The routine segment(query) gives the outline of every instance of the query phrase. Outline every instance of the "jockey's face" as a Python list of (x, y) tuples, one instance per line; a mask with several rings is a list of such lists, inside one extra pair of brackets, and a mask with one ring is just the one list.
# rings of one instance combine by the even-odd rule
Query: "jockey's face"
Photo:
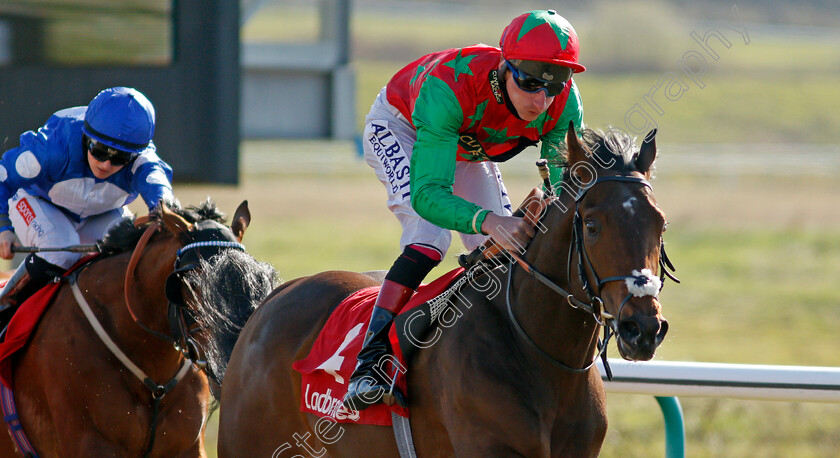
[[(505, 71), (505, 84), (510, 100), (517, 112), (520, 118), (526, 121), (533, 121), (546, 111), (554, 100), (555, 96), (548, 96), (546, 90), (539, 90), (533, 93), (527, 92), (521, 89), (515, 82), (511, 71)], [(500, 65), (504, 66), (504, 62)]]
[(90, 167), (95, 177), (102, 179), (106, 179), (121, 169), (133, 159), (137, 156), (137, 154), (115, 149), (101, 143), (85, 137), (85, 144), (87, 148), (87, 159)]
[(90, 168), (96, 178), (105, 179), (122, 169), (125, 165), (114, 166), (109, 159), (103, 163), (91, 155), (90, 151), (88, 149), (87, 157)]

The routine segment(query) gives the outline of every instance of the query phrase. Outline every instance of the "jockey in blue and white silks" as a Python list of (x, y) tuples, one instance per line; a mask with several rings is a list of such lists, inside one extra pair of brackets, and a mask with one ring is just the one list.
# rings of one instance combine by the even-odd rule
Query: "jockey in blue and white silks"
[[(25, 132), (20, 137), (20, 146), (5, 152), (0, 160), (0, 258), (12, 258), (11, 246), (19, 244), (40, 247), (55, 247), (94, 243), (102, 238), (110, 227), (130, 213), (126, 206), (141, 195), (150, 211), (162, 200), (173, 201), (172, 168), (157, 156), (154, 143), (155, 111), (150, 101), (141, 93), (132, 88), (116, 87), (101, 91), (88, 106), (68, 108), (57, 112), (38, 130)], [(74, 264), (84, 254), (68, 252), (43, 252), (29, 256), (0, 294), (0, 310), (20, 303), (54, 276)]]

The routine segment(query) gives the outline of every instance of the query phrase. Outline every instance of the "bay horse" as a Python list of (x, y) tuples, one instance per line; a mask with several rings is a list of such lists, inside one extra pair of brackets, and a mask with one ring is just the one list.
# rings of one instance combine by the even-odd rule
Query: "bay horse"
[[(504, 264), (484, 274), (498, 272), (498, 294), (488, 296), (486, 282), (467, 282), (460, 292), (472, 305), (427, 348), (418, 350), (406, 373), (412, 433), (417, 456), (597, 456), (607, 429), (605, 393), (596, 365), (601, 324), (616, 334), (619, 353), (628, 360), (650, 360), (668, 329), (657, 297), (662, 278), (653, 275), (664, 261), (662, 237), (666, 222), (648, 182), (656, 153), (654, 130), (638, 150), (629, 135), (614, 131), (605, 134), (585, 129), (580, 140), (571, 125), (566, 137), (564, 181), (557, 200), (544, 211), (537, 233), (518, 262)], [(243, 329), (232, 354), (222, 387), (218, 456), (276, 456), (285, 450), (305, 456), (399, 456), (393, 431), (387, 427), (345, 423), (326, 425), (313, 415), (301, 412), (301, 376), (291, 364), (306, 357), (334, 307), (353, 292), (377, 284), (369, 275), (332, 270), (283, 283), (260, 306)]]
[[(0, 434), (0, 456), (15, 456), (27, 452), (49, 457), (104, 456), (205, 457), (204, 430), (212, 406), (211, 389), (217, 386), (237, 333), (258, 304), (276, 284), (274, 269), (247, 254), (240, 242), (251, 218), (245, 201), (238, 207), (230, 227), (224, 225), (224, 216), (209, 199), (202, 204), (184, 209), (167, 207), (163, 202), (151, 215), (125, 219), (111, 230), (100, 244), (102, 254), (60, 280), (58, 290), (26, 344), (13, 357), (12, 383), (20, 424), (33, 450), (17, 450), (9, 434)], [(203, 370), (202, 355), (208, 359), (208, 370)]]

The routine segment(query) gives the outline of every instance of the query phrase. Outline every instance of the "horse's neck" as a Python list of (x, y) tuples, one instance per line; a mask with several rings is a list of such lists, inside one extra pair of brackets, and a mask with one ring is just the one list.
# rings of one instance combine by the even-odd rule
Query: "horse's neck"
[[(512, 281), (513, 292), (511, 305), (526, 334), (543, 350), (565, 364), (575, 367), (583, 367), (591, 361), (597, 338), (598, 328), (592, 316), (572, 307), (564, 297), (528, 274), (523, 269), (516, 267)], [(577, 264), (574, 260), (568, 267), (569, 252), (574, 249), (571, 242), (573, 235), (572, 219), (575, 211), (573, 199), (567, 198), (559, 202), (563, 204), (552, 207), (544, 221), (546, 232), (539, 231), (528, 248), (525, 258), (528, 262), (558, 286), (582, 300), (585, 296), (577, 280)]]

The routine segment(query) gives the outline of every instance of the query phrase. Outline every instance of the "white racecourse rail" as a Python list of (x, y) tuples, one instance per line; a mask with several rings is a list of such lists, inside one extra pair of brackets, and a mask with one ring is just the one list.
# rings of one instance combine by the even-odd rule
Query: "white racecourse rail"
[(599, 360), (598, 365), (607, 391), (617, 393), (647, 394), (659, 397), (672, 396), (696, 396), (785, 401), (840, 402), (840, 368), (825, 367), (756, 365), (662, 361), (635, 362), (613, 359), (608, 362), (613, 372), (613, 381), (607, 381), (603, 366)]

